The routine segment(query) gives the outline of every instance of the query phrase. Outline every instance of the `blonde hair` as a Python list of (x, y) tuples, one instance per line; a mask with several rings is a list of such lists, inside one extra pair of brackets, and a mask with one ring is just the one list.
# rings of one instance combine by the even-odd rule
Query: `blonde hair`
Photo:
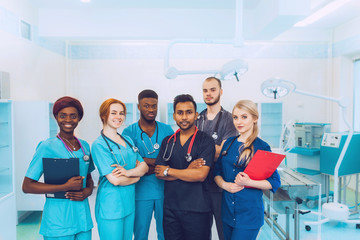
[[(258, 126), (257, 121), (254, 121), (253, 131), (249, 137), (245, 140), (244, 144), (240, 146), (239, 151), (241, 153), (237, 164), (245, 163), (245, 167), (249, 162), (254, 154), (254, 150), (253, 143), (258, 136), (259, 130)], [(255, 120), (258, 120), (259, 116), (257, 106), (253, 101), (249, 100), (239, 100), (235, 105), (233, 109), (233, 113), (236, 108), (237, 108), (248, 112), (253, 118)]]

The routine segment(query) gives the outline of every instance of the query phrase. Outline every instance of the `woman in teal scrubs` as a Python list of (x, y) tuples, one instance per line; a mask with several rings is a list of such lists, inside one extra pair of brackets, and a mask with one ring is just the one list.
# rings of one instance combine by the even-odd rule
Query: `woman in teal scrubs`
[[(90, 156), (90, 151), (89, 144), (83, 140), (79, 139), (74, 136), (74, 130), (83, 116), (83, 109), (80, 102), (76, 99), (69, 97), (62, 97), (55, 102), (53, 109), (54, 116), (57, 121), (60, 131), (56, 137), (53, 137), (39, 143), (23, 182), (23, 189), (24, 193), (45, 194), (50, 197), (53, 192), (66, 191), (66, 199), (54, 198), (47, 197), (45, 204), (41, 223), (40, 232), (44, 237), (45, 240), (91, 240), (91, 230), (93, 226), (88, 200), (88, 196), (92, 195), (93, 185), (93, 181), (90, 174), (94, 169), (94, 165)], [(38, 181), (43, 173), (43, 158), (79, 158), (80, 176), (73, 177), (64, 184), (58, 185), (47, 184)], [(68, 192), (71, 190), (78, 190), (75, 192)]]
[(117, 131), (120, 126), (125, 122), (126, 108), (125, 104), (118, 100), (110, 98), (101, 104), (99, 111), (101, 120), (103, 124), (103, 129), (100, 136), (94, 142), (92, 146), (92, 156), (100, 174), (100, 180), (95, 207), (95, 214), (98, 226), (99, 235), (101, 240), (128, 240), (132, 239), (135, 211), (135, 184), (148, 170), (148, 166), (143, 160), (130, 137), (120, 135)]

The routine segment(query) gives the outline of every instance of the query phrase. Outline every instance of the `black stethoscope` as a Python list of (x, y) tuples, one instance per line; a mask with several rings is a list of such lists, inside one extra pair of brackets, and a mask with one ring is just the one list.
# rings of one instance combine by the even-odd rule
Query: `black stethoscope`
[[(169, 161), (171, 157), (176, 140), (176, 134), (181, 131), (180, 130), (179, 128), (174, 134), (170, 136), (167, 142), (165, 150), (163, 155), (163, 159), (166, 161)], [(192, 148), (196, 135), (198, 131), (198, 129), (195, 125), (195, 131), (190, 142), (187, 152), (187, 154), (185, 157), (186, 161), (189, 162), (192, 160), (191, 152)], [(166, 153), (168, 148), (169, 143), (172, 138), (173, 138), (173, 142), (168, 157), (166, 157)]]
[[(223, 109), (222, 106), (220, 111), (219, 114), (214, 130), (213, 134), (210, 136), (214, 139), (212, 140), (217, 140), (218, 138), (218, 129), (221, 118), (222, 118)], [(207, 110), (208, 109), (203, 110), (199, 115), (199, 120), (202, 116), (202, 119), (203, 117), (201, 126), (201, 131), (204, 131), (204, 127), (205, 117)]]
[[(139, 129), (140, 127), (141, 132), (140, 136), (143, 144), (148, 152), (149, 155), (155, 152), (160, 147), (158, 143), (158, 128), (156, 120), (155, 122), (156, 139), (156, 143), (154, 144), (153, 144), (151, 139), (143, 129), (141, 128), (140, 123), (138, 123)], [(148, 136), (150, 143), (151, 143), (152, 151), (149, 150), (143, 138), (143, 134), (145, 133), (147, 137)]]
[[(252, 146), (250, 146), (243, 148), (243, 145), (241, 145), (241, 147), (239, 149), (239, 156), (237, 158), (236, 162), (234, 164), (235, 167), (240, 168), (244, 167), (244, 165), (247, 159), (244, 161), (239, 162), (239, 158), (241, 154), (240, 154), (241, 152), (246, 150), (248, 149), (252, 152), (249, 154), (249, 158), (251, 156), (253, 151), (251, 147)], [(221, 152), (221, 156), (225, 156), (227, 155), (230, 148), (234, 142), (238, 137), (234, 137), (226, 149), (227, 150), (225, 150)]]
[[(121, 152), (121, 150), (119, 144), (114, 141), (106, 136), (103, 132), (103, 130), (101, 130), (101, 135), (105, 141), (109, 149), (109, 150), (112, 154), (114, 158), (119, 166), (123, 166), (123, 167), (127, 165), (125, 160)], [(121, 155), (123, 161), (123, 165), (120, 164), (108, 142), (108, 140), (113, 143), (117, 146)], [(137, 153), (139, 151), (137, 147), (132, 145), (129, 141), (124, 138), (121, 134), (117, 133), (126, 143), (127, 144), (131, 147), (134, 153)]]

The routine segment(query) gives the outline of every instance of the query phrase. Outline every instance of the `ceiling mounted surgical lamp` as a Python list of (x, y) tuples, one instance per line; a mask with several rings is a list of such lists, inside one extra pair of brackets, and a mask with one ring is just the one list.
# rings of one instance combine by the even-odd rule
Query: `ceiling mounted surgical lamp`
[(334, 202), (326, 203), (322, 205), (322, 215), (326, 218), (318, 222), (314, 222), (311, 224), (319, 224), (334, 220), (347, 222), (351, 222), (356, 220), (349, 220), (348, 218), (350, 214), (349, 209), (346, 205), (339, 203), (338, 199), (339, 195), (339, 190), (338, 192), (339, 184), (339, 170), (350, 142), (353, 135), (353, 128), (349, 123), (346, 117), (346, 111), (348, 104), (347, 99), (343, 98), (335, 98), (316, 94), (296, 89), (295, 83), (285, 80), (278, 78), (270, 78), (262, 83), (261, 88), (261, 92), (267, 97), (273, 98), (275, 99), (286, 96), (288, 93), (292, 92), (304, 95), (327, 100), (329, 101), (336, 102), (342, 111), (342, 117), (344, 122), (348, 128), (349, 132), (342, 150), (335, 166), (334, 173)]
[(235, 19), (235, 34), (234, 39), (229, 40), (217, 39), (219, 40), (213, 39), (209, 40), (205, 39), (201, 39), (197, 40), (193, 39), (176, 39), (171, 42), (168, 46), (166, 52), (164, 60), (164, 75), (169, 79), (173, 79), (180, 75), (204, 74), (208, 74), (219, 75), (220, 80), (227, 80), (235, 78), (238, 82), (240, 76), (247, 72), (248, 68), (247, 62), (241, 59), (236, 59), (229, 62), (223, 65), (222, 69), (210, 70), (180, 70), (170, 65), (169, 60), (170, 56), (170, 52), (173, 46), (177, 44), (230, 44), (236, 47), (243, 47), (243, 0), (235, 0), (236, 4), (235, 9), (236, 14)]
[(248, 68), (248, 66), (247, 62), (241, 59), (237, 59), (230, 61), (223, 65), (223, 67), (219, 70), (197, 70), (181, 71), (177, 69), (174, 67), (169, 67), (166, 72), (165, 75), (167, 78), (172, 79), (176, 78), (178, 75), (195, 74), (209, 74), (220, 75), (220, 79), (223, 80), (229, 80), (235, 78), (238, 82), (239, 80), (239, 76), (240, 76), (247, 72)]

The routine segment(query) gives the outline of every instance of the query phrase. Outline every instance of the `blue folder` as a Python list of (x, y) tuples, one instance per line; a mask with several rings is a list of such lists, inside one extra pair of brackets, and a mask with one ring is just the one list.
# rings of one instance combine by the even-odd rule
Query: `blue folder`
[[(79, 158), (43, 158), (43, 167), (44, 179), (45, 183), (58, 185), (66, 183), (69, 179), (75, 176), (80, 176), (79, 165)], [(65, 192), (61, 191), (62, 192), (49, 193), (45, 193), (46, 197), (51, 198), (58, 198), (65, 199)]]

